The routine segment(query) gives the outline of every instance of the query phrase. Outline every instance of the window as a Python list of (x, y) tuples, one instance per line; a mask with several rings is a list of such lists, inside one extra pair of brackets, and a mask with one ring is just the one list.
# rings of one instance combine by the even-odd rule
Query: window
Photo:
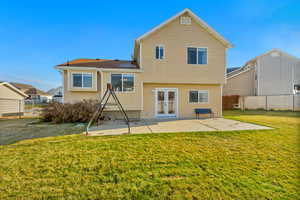
[(155, 57), (156, 59), (160, 59), (160, 60), (164, 59), (164, 46), (162, 45), (158, 45), (157, 47), (156, 45), (155, 52)]
[(187, 48), (188, 64), (207, 64), (207, 48), (199, 48), (189, 47)]
[(189, 96), (189, 102), (192, 103), (198, 103), (199, 98), (198, 95), (198, 91), (190, 91)]
[(92, 88), (92, 80), (93, 76), (92, 73), (73, 73), (72, 75), (73, 83), (73, 87), (80, 88)]
[(181, 25), (182, 24), (189, 25), (191, 24), (191, 18), (189, 17), (181, 17), (180, 20)]
[(134, 90), (134, 78), (133, 74), (111, 74), (111, 80), (112, 86), (115, 91), (122, 92), (129, 92)]
[(193, 90), (195, 91), (190, 91), (189, 94), (189, 102), (192, 103), (208, 103), (208, 91), (204, 91), (200, 90), (201, 91)]
[(294, 94), (300, 94), (300, 84), (294, 84)]

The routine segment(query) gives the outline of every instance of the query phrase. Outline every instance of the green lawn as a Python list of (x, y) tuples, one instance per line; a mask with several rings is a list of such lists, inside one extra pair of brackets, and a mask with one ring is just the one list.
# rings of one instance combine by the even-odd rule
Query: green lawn
[(224, 112), (227, 118), (251, 122), (274, 127), (275, 130), (231, 132), (172, 133), (164, 134), (132, 135), (97, 137), (86, 137), (82, 135), (73, 135), (26, 140), (15, 144), (0, 146), (0, 199), (143, 199), (279, 199), (300, 199), (299, 169), (300, 163), (299, 134), (300, 118), (299, 113), (278, 112), (248, 111), (243, 113), (236, 111)]

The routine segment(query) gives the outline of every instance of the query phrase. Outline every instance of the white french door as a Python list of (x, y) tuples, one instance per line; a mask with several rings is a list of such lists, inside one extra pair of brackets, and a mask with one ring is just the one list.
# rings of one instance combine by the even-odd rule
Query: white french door
[(178, 98), (177, 93), (177, 89), (175, 88), (158, 88), (156, 89), (155, 98), (155, 105), (156, 103), (155, 109), (155, 113), (156, 117), (176, 117), (177, 115), (177, 100)]

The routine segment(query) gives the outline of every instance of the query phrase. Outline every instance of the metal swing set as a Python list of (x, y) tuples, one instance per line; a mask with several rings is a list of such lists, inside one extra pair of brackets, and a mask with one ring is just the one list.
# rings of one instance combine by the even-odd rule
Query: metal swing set
[(107, 84), (107, 88), (102, 98), (101, 99), (99, 104), (97, 108), (89, 122), (86, 128), (86, 136), (87, 134), (88, 136), (90, 127), (96, 122), (98, 123), (102, 116), (104, 110), (107, 105), (110, 98), (111, 97), (114, 99), (115, 103), (116, 104), (109, 104), (112, 105), (116, 105), (121, 113), (122, 113), (124, 120), (127, 125), (128, 129), (128, 134), (130, 134), (130, 122), (126, 112), (125, 111), (122, 105), (116, 95), (111, 84)]

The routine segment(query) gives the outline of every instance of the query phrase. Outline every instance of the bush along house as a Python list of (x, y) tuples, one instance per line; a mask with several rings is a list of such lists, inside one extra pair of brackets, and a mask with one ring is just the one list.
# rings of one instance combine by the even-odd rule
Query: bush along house
[[(188, 118), (195, 117), (195, 108), (210, 108), (215, 114), (215, 116), (222, 116), (222, 87), (225, 82), (225, 75), (226, 49), (231, 48), (231, 44), (190, 10), (185, 8), (184, 10), (138, 38), (135, 40), (133, 60), (86, 59), (77, 59), (55, 66), (61, 73), (63, 77), (63, 84), (64, 102), (70, 103), (87, 99), (100, 99), (104, 94), (107, 84), (111, 83), (116, 94), (130, 118)], [(111, 112), (115, 111), (112, 107)]]

